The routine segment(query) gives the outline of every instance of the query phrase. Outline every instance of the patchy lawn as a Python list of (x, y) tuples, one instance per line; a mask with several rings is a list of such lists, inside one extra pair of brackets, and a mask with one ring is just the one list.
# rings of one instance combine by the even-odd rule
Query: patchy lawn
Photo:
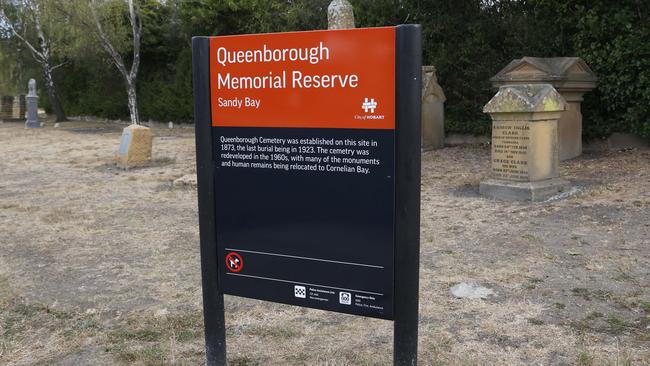
[[(196, 191), (172, 186), (173, 179), (195, 172), (193, 129), (155, 128), (153, 167), (125, 171), (114, 168), (113, 157), (119, 143), (120, 125), (104, 122), (70, 122), (57, 129), (24, 130), (17, 122), (0, 125), (0, 365), (146, 364), (194, 365), (204, 363)], [(567, 197), (536, 204), (492, 201), (478, 195), (478, 182), (488, 173), (489, 148), (476, 146), (448, 148), (423, 154), (421, 251), (420, 358), (421, 365), (550, 364), (603, 365), (650, 364), (650, 151), (597, 152), (561, 164), (563, 175), (576, 185)], [(226, 312), (230, 365), (391, 365), (393, 324), (388, 322), (226, 296)], [(449, 287), (464, 281), (475, 281), (497, 293), (485, 300), (460, 300), (450, 296)]]

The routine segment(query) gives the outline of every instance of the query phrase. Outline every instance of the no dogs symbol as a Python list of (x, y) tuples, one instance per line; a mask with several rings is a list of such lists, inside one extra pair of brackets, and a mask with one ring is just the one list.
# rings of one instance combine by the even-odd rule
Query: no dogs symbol
[(226, 264), (228, 269), (232, 272), (240, 272), (243, 268), (243, 260), (240, 254), (239, 254), (235, 252), (232, 252), (226, 255)]

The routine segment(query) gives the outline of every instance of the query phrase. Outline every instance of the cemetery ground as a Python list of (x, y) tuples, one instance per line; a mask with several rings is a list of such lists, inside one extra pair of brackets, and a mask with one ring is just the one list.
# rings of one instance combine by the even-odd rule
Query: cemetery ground
[[(165, 364), (194, 365), (204, 363), (196, 189), (186, 186), (174, 187), (173, 180), (195, 172), (193, 128), (155, 128), (153, 166), (125, 171), (116, 168), (113, 160), (123, 125), (106, 122), (69, 122), (54, 130), (50, 121), (43, 129), (25, 130), (21, 123), (0, 123), (0, 365), (62, 365)], [(461, 146), (423, 153), (422, 188), (419, 361), (421, 365), (650, 365), (650, 151), (595, 151), (561, 164), (562, 172), (576, 187), (562, 197), (535, 204), (489, 200), (478, 195), (478, 185), (489, 169), (489, 146)], [(389, 365), (392, 357), (392, 322), (383, 321), (226, 296), (227, 339), (230, 365)], [(493, 290), (495, 294), (483, 300), (457, 299), (449, 294), (452, 285), (473, 281)]]

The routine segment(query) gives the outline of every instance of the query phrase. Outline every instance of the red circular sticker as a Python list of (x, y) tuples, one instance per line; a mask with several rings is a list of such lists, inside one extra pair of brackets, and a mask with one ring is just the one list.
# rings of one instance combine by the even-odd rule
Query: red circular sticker
[(226, 255), (226, 265), (229, 271), (234, 272), (240, 272), (243, 268), (243, 260), (240, 254), (239, 254), (235, 252), (231, 252)]

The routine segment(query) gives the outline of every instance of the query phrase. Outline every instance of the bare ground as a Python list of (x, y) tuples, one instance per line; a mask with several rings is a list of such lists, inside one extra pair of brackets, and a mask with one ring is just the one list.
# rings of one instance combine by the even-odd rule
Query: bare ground
[[(116, 169), (113, 160), (122, 126), (109, 123), (71, 122), (58, 129), (25, 130), (17, 123), (0, 123), (0, 365), (204, 364), (196, 196), (194, 189), (173, 189), (172, 180), (195, 171), (193, 129), (156, 129), (153, 167), (126, 171)], [(419, 359), (421, 365), (650, 365), (650, 151), (597, 152), (562, 164), (562, 172), (576, 187), (567, 197), (536, 204), (500, 202), (478, 196), (478, 182), (487, 174), (489, 149), (481, 146), (448, 148), (423, 154)], [(226, 312), (230, 365), (391, 365), (392, 324), (388, 322), (226, 296)], [(476, 281), (497, 293), (487, 300), (464, 300), (452, 298), (448, 288), (462, 281)]]

